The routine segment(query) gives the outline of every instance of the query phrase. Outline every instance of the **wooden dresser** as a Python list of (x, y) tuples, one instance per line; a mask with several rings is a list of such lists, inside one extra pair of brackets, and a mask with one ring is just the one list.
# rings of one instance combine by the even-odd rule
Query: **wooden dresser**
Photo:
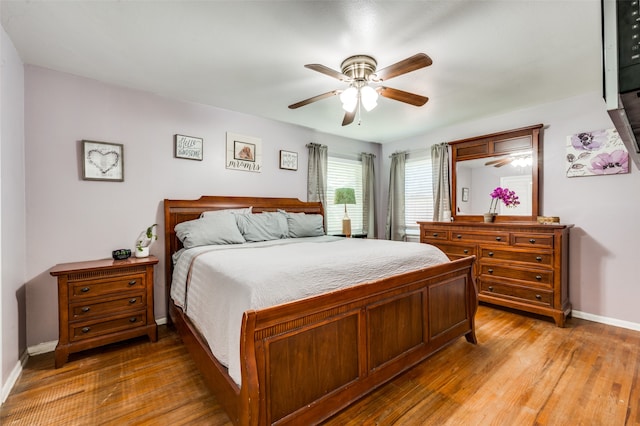
[(458, 221), (454, 222), (419, 222), (421, 242), (435, 245), (445, 252), (452, 260), (467, 256), (476, 255), (475, 273), (479, 294), (479, 301), (552, 317), (558, 327), (563, 327), (567, 316), (571, 315), (571, 304), (569, 300), (569, 232), (572, 225), (550, 225), (533, 222), (506, 222), (490, 223)]
[(55, 352), (55, 367), (59, 368), (67, 362), (68, 354), (147, 334), (154, 343), (157, 339), (157, 325), (154, 318), (154, 298), (153, 294), (154, 280), (154, 266), (159, 260), (153, 256), (143, 258), (131, 258), (124, 260), (105, 259), (92, 261), (58, 264), (49, 273), (58, 279), (59, 339)]

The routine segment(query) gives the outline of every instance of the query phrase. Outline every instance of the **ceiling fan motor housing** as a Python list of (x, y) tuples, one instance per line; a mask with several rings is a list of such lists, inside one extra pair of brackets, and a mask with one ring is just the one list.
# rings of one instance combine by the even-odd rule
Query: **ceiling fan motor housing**
[(366, 55), (355, 55), (344, 60), (341, 65), (342, 73), (355, 81), (368, 81), (370, 76), (376, 72), (377, 63), (375, 59)]

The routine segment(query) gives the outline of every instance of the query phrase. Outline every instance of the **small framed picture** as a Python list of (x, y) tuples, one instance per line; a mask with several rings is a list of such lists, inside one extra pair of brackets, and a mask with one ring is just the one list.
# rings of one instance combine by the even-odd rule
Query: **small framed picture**
[(203, 159), (203, 139), (184, 135), (176, 134), (174, 138), (174, 154), (175, 158), (179, 158), (202, 161)]
[(469, 200), (469, 188), (467, 187), (463, 187), (462, 190), (462, 202), (468, 202)]
[(83, 140), (82, 143), (83, 162), (82, 160), (83, 170), (82, 180), (116, 181), (120, 182), (124, 181), (124, 156), (123, 145), (121, 144)]
[(291, 170), (297, 171), (298, 167), (298, 153), (284, 150), (280, 150), (280, 169)]

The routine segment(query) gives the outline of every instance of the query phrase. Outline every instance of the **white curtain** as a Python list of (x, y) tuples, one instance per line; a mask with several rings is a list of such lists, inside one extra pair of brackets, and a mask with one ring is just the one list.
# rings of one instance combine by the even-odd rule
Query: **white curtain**
[(327, 175), (328, 153), (327, 146), (314, 143), (310, 143), (306, 145), (308, 149), (308, 164), (307, 201), (312, 202), (317, 201), (321, 202), (326, 212), (327, 185)]
[(367, 234), (368, 238), (377, 238), (377, 219), (376, 215), (375, 184), (376, 181), (374, 163), (375, 155), (368, 153), (362, 153), (361, 157), (362, 167), (362, 179), (363, 201), (363, 231)]
[(390, 178), (389, 187), (389, 196), (385, 234), (385, 238), (389, 240), (406, 241), (405, 208), (405, 174), (406, 152), (391, 154)]
[(449, 171), (449, 164), (448, 143), (442, 143), (431, 146), (432, 175), (433, 195), (433, 221), (441, 221), (445, 220), (445, 212), (450, 213), (451, 209), (450, 196)]

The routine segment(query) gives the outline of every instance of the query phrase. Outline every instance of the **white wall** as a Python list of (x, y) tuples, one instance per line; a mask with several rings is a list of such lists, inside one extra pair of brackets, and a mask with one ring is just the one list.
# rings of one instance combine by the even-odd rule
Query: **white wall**
[[(58, 340), (56, 282), (47, 271), (57, 263), (110, 257), (113, 249), (132, 248), (138, 233), (154, 222), (163, 230), (163, 198), (197, 198), (204, 195), (268, 196), (306, 198), (307, 142), (327, 144), (330, 152), (354, 156), (363, 151), (379, 155), (380, 146), (318, 133), (313, 130), (202, 105), (174, 101), (150, 94), (107, 85), (90, 80), (27, 65), (25, 69), (25, 83), (27, 231), (28, 250), (27, 271), (27, 342), (29, 346)], [(84, 139), (124, 144), (125, 182), (88, 182), (81, 179), (80, 143)], [(263, 173), (255, 173), (225, 169), (225, 136), (227, 131), (261, 138), (263, 146)], [(204, 138), (204, 161), (173, 158), (173, 138), (176, 133)], [(155, 292), (155, 318), (164, 318), (164, 241), (162, 236), (150, 251), (161, 259), (156, 269)], [(279, 150), (299, 152), (299, 167), (297, 171), (279, 170)]]
[[(596, 92), (441, 129), (421, 136), (383, 145), (381, 175), (383, 188), (388, 188), (390, 154), (399, 150), (423, 149), (433, 144), (487, 134), (541, 123), (545, 125), (542, 138), (543, 156), (543, 168), (541, 172), (541, 215), (560, 216), (562, 222), (574, 224), (570, 239), (570, 298), (574, 309), (589, 317), (603, 317), (607, 321), (627, 326), (640, 327), (640, 312), (637, 308), (637, 302), (640, 298), (638, 248), (640, 241), (640, 199), (638, 192), (640, 185), (640, 173), (636, 167), (630, 165), (631, 173), (623, 175), (566, 178), (566, 137), (580, 131), (588, 131), (613, 127), (600, 94)], [(386, 194), (382, 194), (381, 205), (387, 205)]]
[(25, 193), (24, 128), (24, 79), (23, 64), (6, 32), (0, 26), (0, 50), (1, 54), (0, 83), (0, 262), (0, 385), (3, 401), (20, 371), (18, 360), (26, 350), (25, 311), (25, 290), (24, 286), (26, 262), (25, 237)]

